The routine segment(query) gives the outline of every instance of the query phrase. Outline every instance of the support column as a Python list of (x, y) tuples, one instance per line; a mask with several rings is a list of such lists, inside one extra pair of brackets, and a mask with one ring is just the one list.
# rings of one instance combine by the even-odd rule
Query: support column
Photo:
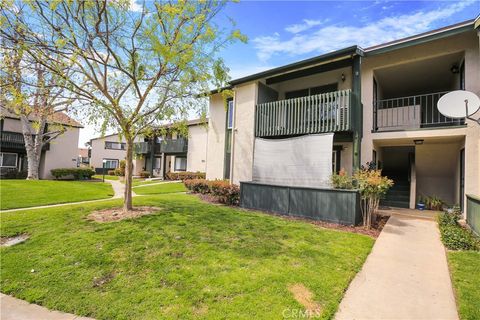
[(153, 179), (154, 160), (154, 151), (155, 137), (152, 137), (150, 143), (150, 162), (151, 166), (150, 167), (150, 175)]
[(352, 84), (352, 110), (353, 142), (353, 153), (352, 151), (353, 159), (353, 171), (358, 170), (361, 166), (361, 145), (363, 126), (363, 110), (361, 100), (361, 69), (362, 57), (359, 55), (355, 55), (353, 58), (352, 75), (353, 73)]
[(166, 179), (165, 178), (165, 172), (166, 162), (166, 158), (165, 153), (162, 153), (161, 163), (160, 174), (162, 180)]

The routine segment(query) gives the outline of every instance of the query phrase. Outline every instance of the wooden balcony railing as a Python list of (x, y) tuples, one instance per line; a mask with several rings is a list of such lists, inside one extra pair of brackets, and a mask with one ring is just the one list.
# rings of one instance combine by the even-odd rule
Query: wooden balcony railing
[(135, 144), (134, 142), (134, 147), (133, 149), (135, 154), (147, 154), (150, 152), (151, 148), (150, 143), (148, 142), (136, 142)]
[(175, 154), (186, 153), (188, 150), (188, 140), (183, 138), (179, 138), (175, 139), (167, 139), (163, 140), (158, 144), (155, 145), (155, 153), (166, 153)]
[(352, 101), (352, 94), (351, 90), (342, 90), (333, 92), (291, 99), (258, 104), (255, 111), (255, 137), (268, 137), (316, 133), (352, 131), (351, 111)]
[(373, 118), (373, 131), (386, 131), (409, 130), (424, 128), (433, 128), (464, 125), (465, 119), (454, 119), (446, 117), (439, 113), (437, 107), (437, 103), (441, 96), (449, 92), (442, 92), (411, 96), (380, 100), (374, 101)]

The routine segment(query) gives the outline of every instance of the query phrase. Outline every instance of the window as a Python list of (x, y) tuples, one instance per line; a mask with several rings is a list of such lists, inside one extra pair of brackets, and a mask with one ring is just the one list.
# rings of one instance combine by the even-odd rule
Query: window
[(19, 156), (15, 153), (0, 153), (0, 167), (11, 167), (15, 168), (17, 164), (17, 156)]
[(174, 167), (175, 171), (186, 171), (187, 165), (187, 158), (185, 157), (177, 157), (179, 156), (175, 157), (175, 165)]
[(230, 100), (226, 103), (228, 103), (227, 116), (227, 129), (232, 129), (233, 127), (233, 121), (234, 107), (233, 100)]
[(107, 141), (105, 143), (105, 149), (123, 150), (127, 149), (126, 148), (126, 143), (115, 142)]
[(333, 84), (329, 84), (310, 88), (291, 91), (285, 93), (285, 99), (290, 99), (309, 96), (314, 95), (326, 93), (336, 91), (338, 90), (338, 86), (337, 83), (331, 83)]
[(118, 166), (118, 160), (116, 159), (104, 159), (105, 161), (105, 166), (104, 164), (105, 169), (116, 169)]

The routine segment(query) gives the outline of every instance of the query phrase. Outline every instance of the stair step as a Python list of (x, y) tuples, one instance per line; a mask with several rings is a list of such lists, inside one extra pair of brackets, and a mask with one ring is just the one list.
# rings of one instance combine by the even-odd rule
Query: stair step
[(409, 208), (409, 202), (407, 201), (391, 201), (381, 200), (380, 203), (380, 205), (385, 206), (394, 207), (405, 208)]

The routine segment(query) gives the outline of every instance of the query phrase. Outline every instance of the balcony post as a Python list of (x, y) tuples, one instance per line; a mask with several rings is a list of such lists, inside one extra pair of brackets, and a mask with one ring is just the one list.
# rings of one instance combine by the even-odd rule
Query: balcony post
[(150, 154), (149, 152), (150, 158), (150, 177), (154, 178), (153, 177), (154, 163), (154, 150), (155, 140), (155, 136), (154, 136), (150, 139), (149, 144), (150, 142)]
[(363, 115), (361, 99), (361, 67), (362, 59), (360, 55), (356, 55), (353, 59), (352, 72), (353, 77), (352, 82), (352, 109), (351, 116), (352, 114), (353, 137), (353, 163), (352, 161), (354, 171), (360, 168), (361, 164), (361, 145), (363, 125), (362, 121)]

